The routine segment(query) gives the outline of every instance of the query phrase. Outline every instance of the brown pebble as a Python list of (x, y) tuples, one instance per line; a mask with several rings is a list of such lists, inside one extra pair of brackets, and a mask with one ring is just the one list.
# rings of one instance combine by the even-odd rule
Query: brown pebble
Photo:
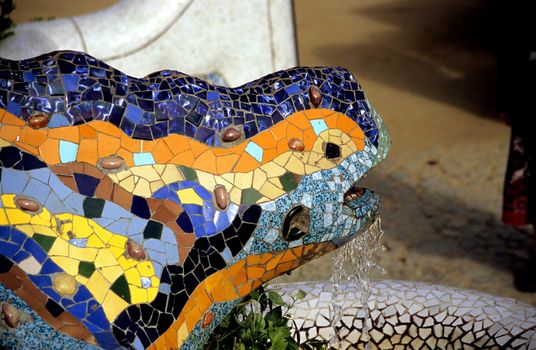
[(201, 327), (204, 328), (205, 328), (210, 325), (213, 321), (214, 319), (214, 315), (211, 311), (207, 311), (204, 316), (203, 319)]
[(28, 123), (32, 128), (37, 129), (43, 128), (47, 126), (49, 122), (49, 117), (43, 114), (36, 114), (31, 116), (28, 119)]
[(136, 260), (143, 260), (146, 258), (146, 254), (143, 248), (143, 246), (132, 240), (128, 240), (126, 244), (126, 251), (129, 257), (130, 257)]
[(234, 127), (228, 127), (230, 128), (225, 129), (222, 134), (221, 137), (222, 141), (227, 142), (232, 142), (238, 140), (241, 136), (241, 131)]
[(31, 212), (35, 212), (39, 211), (40, 207), (39, 203), (31, 199), (22, 197), (18, 197), (15, 201), (16, 205), (22, 210), (28, 211)]
[(99, 162), (100, 166), (105, 169), (117, 169), (121, 167), (124, 163), (124, 159), (118, 156), (110, 156), (102, 158)]
[(228, 207), (229, 201), (229, 195), (224, 185), (216, 185), (214, 189), (215, 199), (217, 206), (222, 210), (226, 209)]
[(322, 101), (322, 93), (316, 86), (312, 85), (309, 89), (309, 97), (311, 102), (316, 109), (321, 103)]
[(18, 326), (20, 319), (20, 311), (15, 307), (7, 303), (3, 303), (1, 308), (2, 312), (2, 318), (7, 325), (12, 328), (16, 328)]
[(303, 141), (297, 138), (291, 138), (288, 142), (289, 149), (293, 150), (294, 151), (302, 152), (305, 148)]

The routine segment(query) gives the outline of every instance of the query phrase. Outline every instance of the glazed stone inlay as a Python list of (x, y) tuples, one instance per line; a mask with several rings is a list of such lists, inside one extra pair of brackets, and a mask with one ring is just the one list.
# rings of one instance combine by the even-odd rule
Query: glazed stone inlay
[[(16, 304), (32, 321), (19, 323), (17, 334), (2, 331), (0, 345), (10, 348), (34, 340), (44, 347), (84, 348), (91, 345), (109, 349), (200, 349), (215, 328), (239, 300), (264, 283), (346, 243), (369, 226), (380, 210), (379, 196), (367, 189), (351, 193), (362, 176), (386, 157), (391, 142), (379, 116), (365, 98), (363, 90), (350, 72), (338, 67), (301, 67), (280, 71), (235, 88), (221, 87), (176, 71), (163, 70), (141, 78), (132, 77), (87, 54), (71, 51), (59, 51), (20, 61), (0, 59), (0, 283), (3, 305)], [(6, 305), (8, 324), (17, 325)], [(345, 193), (353, 199), (345, 202)]]

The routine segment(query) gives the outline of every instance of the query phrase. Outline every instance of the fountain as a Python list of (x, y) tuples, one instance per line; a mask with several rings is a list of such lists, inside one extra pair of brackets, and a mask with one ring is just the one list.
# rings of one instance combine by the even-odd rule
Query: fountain
[[(241, 299), (270, 280), (344, 245), (356, 263), (359, 285), (337, 281), (335, 290), (328, 284), (298, 285), (310, 293), (303, 303), (295, 304), (298, 329), (309, 337), (324, 336), (326, 327), (338, 329), (333, 345), (377, 347), (428, 344), (432, 330), (438, 347), (479, 342), (481, 329), (489, 336), (484, 343), (526, 347), (533, 337), (534, 309), (527, 305), (462, 291), (396, 282), (375, 282), (370, 285), (365, 277), (371, 266), (367, 246), (378, 247), (379, 237), (365, 233), (376, 225), (380, 206), (379, 195), (358, 185), (358, 180), (387, 156), (391, 140), (378, 114), (365, 98), (362, 88), (348, 70), (334, 67), (296, 68), (280, 71), (236, 88), (221, 87), (176, 71), (163, 70), (141, 78), (132, 77), (89, 55), (73, 51), (59, 51), (20, 61), (0, 59), (0, 309), (0, 345), (10, 348), (70, 348), (197, 349), (203, 347), (214, 329)], [(326, 297), (338, 298), (342, 297), (338, 315), (319, 323), (327, 312)], [(506, 321), (502, 317), (507, 306), (524, 313)], [(465, 332), (463, 337), (449, 338), (460, 326)], [(309, 318), (307, 311), (316, 311), (316, 318)], [(297, 285), (282, 285), (292, 291)]]

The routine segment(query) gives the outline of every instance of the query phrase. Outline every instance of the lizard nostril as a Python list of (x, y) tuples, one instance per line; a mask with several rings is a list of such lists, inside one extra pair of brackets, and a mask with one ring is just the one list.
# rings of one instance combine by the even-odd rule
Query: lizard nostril
[(297, 240), (301, 238), (307, 234), (309, 230), (310, 218), (310, 209), (301, 205), (299, 205), (292, 208), (287, 214), (284, 220), (281, 232), (282, 238), (287, 241), (290, 242)]

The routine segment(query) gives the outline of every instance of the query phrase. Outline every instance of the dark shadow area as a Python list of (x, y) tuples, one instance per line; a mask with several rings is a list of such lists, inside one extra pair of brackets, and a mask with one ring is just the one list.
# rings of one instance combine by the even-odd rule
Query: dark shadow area
[[(332, 45), (326, 39), (325, 44), (316, 49), (315, 53), (325, 61), (350, 68), (368, 79), (373, 79), (402, 90), (412, 92), (468, 110), (482, 116), (496, 118), (495, 108), (496, 92), (496, 69), (497, 31), (500, 26), (497, 18), (495, 2), (482, 0), (470, 1), (458, 1), (397, 0), (388, 3), (371, 6), (364, 9), (354, 7), (349, 17), (355, 17), (355, 22), (340, 24), (348, 27), (348, 31), (368, 31), (365, 24), (359, 20), (364, 18), (382, 22), (379, 26), (390, 29), (372, 30), (366, 41), (350, 42), (352, 35), (348, 34), (348, 45)], [(330, 31), (330, 27), (324, 27), (324, 31)], [(362, 33), (354, 37), (363, 37)]]

